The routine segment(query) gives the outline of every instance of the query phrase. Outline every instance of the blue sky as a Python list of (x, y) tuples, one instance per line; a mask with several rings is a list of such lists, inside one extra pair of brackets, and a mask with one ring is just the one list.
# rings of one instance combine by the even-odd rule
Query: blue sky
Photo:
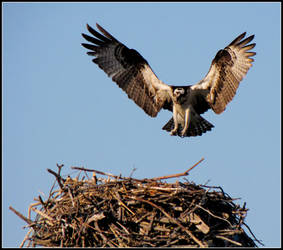
[[(241, 199), (235, 202), (242, 205), (245, 201), (249, 209), (246, 222), (258, 239), (262, 240), (266, 247), (281, 247), (281, 75), (281, 3), (183, 3), (3, 3), (2, 46), (2, 105), (3, 130), (2, 149), (3, 156), (2, 165), (2, 247), (18, 247), (28, 230), (23, 228), (26, 224), (7, 208), (11, 206), (27, 216), (28, 207), (38, 195), (47, 196), (55, 179), (45, 169), (56, 169), (56, 163), (65, 165), (62, 171), (64, 176), (74, 173), (70, 166), (82, 166), (128, 177), (135, 167), (134, 178), (147, 178), (183, 172), (203, 157), (204, 161), (190, 173), (188, 179), (196, 183), (220, 186), (232, 197)], [(203, 116), (216, 127), (200, 137), (184, 138), (172, 137), (160, 128), (172, 117), (168, 111), (161, 111), (157, 118), (149, 117), (93, 63), (80, 43), (84, 42), (81, 33), (86, 33), (86, 22), (93, 26), (97, 22), (128, 47), (137, 49), (147, 60), (159, 78), (166, 83), (174, 85), (194, 84), (203, 78), (208, 71), (211, 62), (218, 50), (226, 46), (237, 36), (246, 30), (248, 35), (255, 34), (256, 47), (252, 50), (257, 53), (254, 64), (240, 85), (236, 96), (222, 115), (217, 115), (210, 110)]]

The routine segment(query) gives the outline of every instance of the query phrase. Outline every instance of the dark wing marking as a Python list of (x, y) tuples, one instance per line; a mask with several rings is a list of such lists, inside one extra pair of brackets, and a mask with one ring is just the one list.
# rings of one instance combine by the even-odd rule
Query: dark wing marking
[(168, 92), (171, 88), (158, 79), (151, 69), (147, 62), (136, 50), (127, 48), (127, 47), (116, 39), (99, 25), (95, 24), (102, 34), (99, 33), (87, 24), (88, 30), (94, 37), (84, 34), (81, 35), (92, 44), (82, 43), (82, 46), (90, 50), (87, 54), (91, 56), (96, 56), (93, 60), (115, 83), (127, 93), (129, 97), (149, 115), (155, 117), (162, 107), (166, 100), (169, 100)]
[(251, 57), (257, 53), (248, 51), (255, 47), (255, 43), (247, 44), (254, 39), (254, 35), (250, 36), (242, 41), (246, 33), (244, 32), (229, 44), (228, 46), (221, 50), (219, 50), (212, 62), (210, 69), (206, 77), (197, 84), (192, 87), (192, 89), (200, 89), (207, 90), (207, 95), (206, 99), (215, 113), (220, 114), (225, 110), (226, 106), (233, 98), (235, 94), (240, 82), (247, 73), (247, 72), (252, 65), (252, 62), (255, 60)]

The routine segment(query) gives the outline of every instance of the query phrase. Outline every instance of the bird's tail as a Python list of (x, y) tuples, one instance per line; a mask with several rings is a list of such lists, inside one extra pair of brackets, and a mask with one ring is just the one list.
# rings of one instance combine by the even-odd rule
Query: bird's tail
[[(184, 133), (184, 137), (197, 136), (199, 136), (206, 132), (211, 130), (214, 126), (209, 122), (199, 115), (194, 116), (194, 119), (191, 119), (189, 126), (185, 134)], [(174, 130), (174, 121), (172, 117), (164, 126), (162, 129), (167, 131), (170, 132), (173, 128)], [(181, 133), (183, 129), (182, 125), (180, 123), (178, 127), (177, 134), (175, 134), (181, 137), (182, 137)]]

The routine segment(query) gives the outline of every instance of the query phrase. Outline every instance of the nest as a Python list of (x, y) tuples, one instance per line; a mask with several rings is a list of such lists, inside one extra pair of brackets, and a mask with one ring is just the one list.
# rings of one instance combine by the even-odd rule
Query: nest
[[(186, 182), (167, 183), (161, 180), (170, 177), (164, 177), (142, 180), (111, 175), (95, 170), (89, 170), (82, 168), (72, 167), (80, 171), (76, 178), (64, 178), (60, 176), (61, 166), (59, 166), (58, 174), (48, 168), (49, 173), (54, 175), (59, 188), (54, 190), (57, 185), (53, 185), (47, 200), (43, 201), (41, 197), (36, 198), (36, 203), (30, 205), (28, 218), (22, 215), (10, 206), (10, 209), (27, 222), (30, 229), (21, 245), (22, 246), (28, 241), (28, 246), (61, 247), (233, 247), (256, 247), (256, 239), (249, 228), (244, 222), (248, 209), (233, 203), (233, 199), (223, 191), (221, 187), (215, 187), (195, 184), (186, 180)], [(31, 210), (37, 213), (34, 221), (29, 218)], [(242, 226), (247, 228), (254, 239), (252, 239), (247, 235)], [(107, 177), (98, 178), (96, 174), (102, 174)], [(87, 172), (93, 172), (93, 176), (89, 178)], [(187, 171), (178, 175), (188, 175)]]

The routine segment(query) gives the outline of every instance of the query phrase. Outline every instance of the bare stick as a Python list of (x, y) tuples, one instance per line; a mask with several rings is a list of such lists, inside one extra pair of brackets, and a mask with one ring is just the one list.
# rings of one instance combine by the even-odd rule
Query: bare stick
[(87, 169), (83, 167), (70, 167), (73, 169), (85, 171), (92, 172), (99, 174), (104, 175), (115, 178), (125, 180), (133, 179), (132, 180), (140, 182), (144, 182), (144, 180), (142, 180), (131, 178), (126, 178), (119, 176), (114, 175), (109, 173), (105, 173), (101, 171), (91, 169)]
[(14, 207), (9, 206), (10, 211), (11, 210), (22, 219), (27, 223), (30, 224), (34, 223), (33, 222), (33, 221), (29, 219), (13, 208)]
[(19, 248), (22, 248), (27, 240), (29, 239), (29, 235), (32, 231), (33, 230), (31, 227), (30, 229), (27, 233), (24, 239), (20, 245)]
[[(61, 182), (62, 180), (65, 181), (60, 175), (56, 173), (52, 170), (51, 169), (47, 169), (48, 172), (55, 176), (59, 185), (62, 190), (63, 188), (63, 184)], [(59, 171), (60, 173), (60, 169), (59, 167)]]
[(235, 241), (223, 236), (217, 235), (215, 237), (220, 239), (225, 240), (234, 244), (234, 245), (241, 246), (242, 246), (242, 244), (238, 242)]
[(228, 222), (228, 220), (213, 214), (213, 213), (208, 210), (197, 204), (196, 203), (196, 207), (200, 208), (215, 218), (220, 219), (218, 220), (222, 220), (226, 222), (231, 226), (229, 227), (233, 227), (233, 226), (230, 222), (229, 220)]
[(205, 159), (203, 158), (200, 160), (186, 171), (182, 173), (169, 175), (167, 176), (157, 177), (150, 179), (149, 180), (149, 181), (153, 181), (165, 179), (174, 178), (188, 175), (190, 171), (194, 168)]
[(35, 208), (31, 207), (32, 210), (48, 220), (45, 222), (52, 226), (55, 225), (53, 224), (55, 223), (51, 222), (55, 220), (51, 217), (47, 215), (41, 211)]
[(247, 224), (243, 222), (243, 225), (245, 225), (254, 238), (260, 245), (264, 246), (264, 245), (261, 241), (257, 239)]
[(104, 175), (115, 178), (124, 180), (128, 180), (131, 179), (138, 182), (148, 182), (160, 180), (165, 179), (174, 178), (188, 175), (190, 171), (194, 168), (205, 159), (203, 158), (200, 160), (195, 164), (187, 170), (184, 172), (178, 174), (174, 174), (160, 177), (157, 177), (149, 179), (146, 178), (141, 180), (133, 178), (122, 178), (124, 177), (114, 175), (109, 173), (105, 173), (101, 171), (91, 169), (87, 169), (83, 167), (70, 167), (73, 169), (85, 171), (92, 172), (94, 172), (98, 174)]

